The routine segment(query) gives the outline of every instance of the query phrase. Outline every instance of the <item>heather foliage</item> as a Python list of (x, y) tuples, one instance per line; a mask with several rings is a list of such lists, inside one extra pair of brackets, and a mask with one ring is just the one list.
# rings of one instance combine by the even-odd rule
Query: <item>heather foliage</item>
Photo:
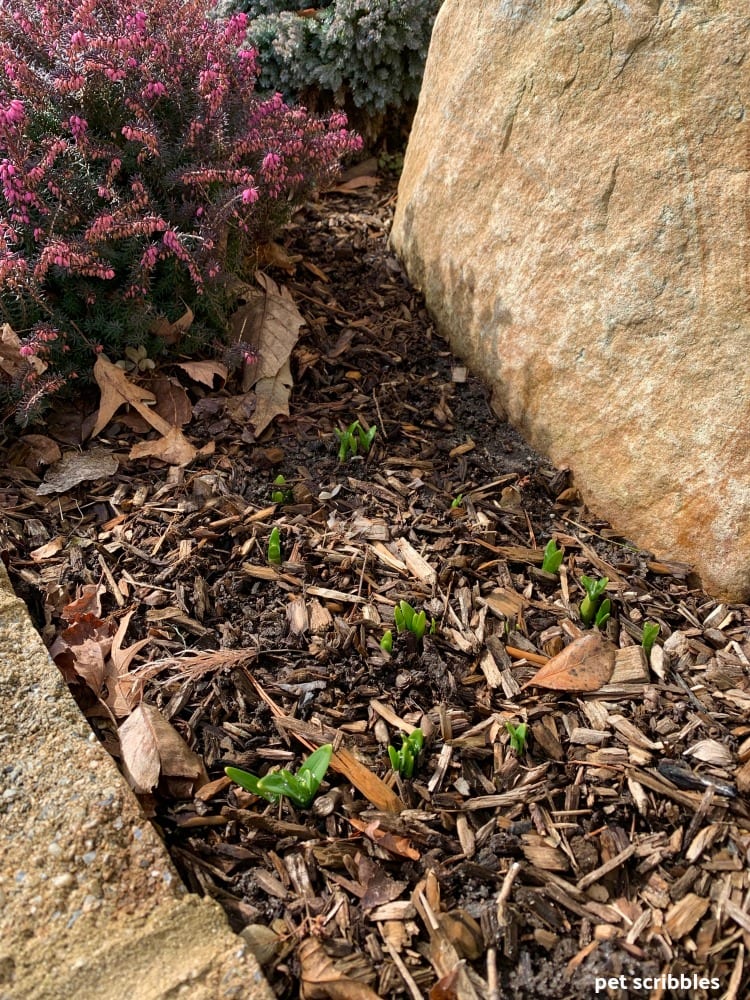
[(76, 374), (89, 372), (100, 350), (122, 358), (126, 348), (148, 347), (149, 357), (160, 350), (159, 330), (191, 309), (197, 315), (192, 331), (204, 341), (222, 329), (228, 305), (227, 290), (249, 252), (312, 188), (335, 173), (341, 156), (359, 147), (340, 113), (323, 120), (286, 106), (278, 94), (262, 100), (254, 91), (258, 72), (255, 51), (246, 44), (247, 17), (241, 13), (219, 23), (201, 0), (27, 0), (0, 0), (0, 318), (21, 337), (21, 354), (25, 359), (7, 390), (15, 395), (21, 420)]
[(293, 0), (230, 0), (234, 7), (246, 11), (250, 18), (250, 36), (258, 49), (262, 66), (261, 87), (282, 91), (287, 99), (296, 99), (313, 85), (331, 94), (340, 106), (349, 97), (355, 106), (372, 114), (403, 107), (418, 96), (433, 23), (442, 0), (333, 0), (318, 4), (316, 16), (300, 16), (299, 11), (311, 4)]

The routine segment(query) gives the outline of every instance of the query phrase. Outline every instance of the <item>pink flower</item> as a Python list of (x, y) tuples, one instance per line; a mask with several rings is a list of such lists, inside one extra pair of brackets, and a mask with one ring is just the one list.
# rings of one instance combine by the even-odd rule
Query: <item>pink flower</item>
[(76, 115), (72, 115), (69, 119), (68, 124), (71, 131), (76, 139), (82, 137), (86, 132), (88, 128), (88, 124), (86, 120)]
[(281, 165), (281, 158), (277, 153), (269, 152), (264, 158), (262, 162), (261, 169), (263, 173), (267, 173), (271, 172)]
[(16, 125), (22, 122), (25, 118), (25, 111), (23, 102), (17, 99), (12, 99), (6, 108), (0, 109), (0, 121), (4, 124)]
[(242, 192), (241, 197), (243, 204), (249, 204), (257, 202), (259, 195), (257, 188), (245, 188)]
[(165, 86), (162, 82), (157, 81), (155, 82), (149, 82), (141, 92), (142, 96), (145, 100), (149, 101), (167, 94), (167, 90)]

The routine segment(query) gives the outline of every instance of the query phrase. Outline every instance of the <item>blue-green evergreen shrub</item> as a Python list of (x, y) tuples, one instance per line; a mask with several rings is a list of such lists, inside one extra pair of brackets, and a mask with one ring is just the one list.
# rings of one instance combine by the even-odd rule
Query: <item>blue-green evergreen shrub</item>
[(316, 88), (331, 97), (332, 103), (341, 106), (349, 104), (372, 115), (408, 106), (418, 95), (433, 24), (442, 0), (334, 0), (317, 5), (315, 14), (309, 14), (311, 3), (305, 0), (225, 0), (226, 10), (244, 10), (250, 18), (249, 37), (258, 50), (261, 68), (260, 87), (270, 91), (280, 91), (287, 100), (299, 100)]

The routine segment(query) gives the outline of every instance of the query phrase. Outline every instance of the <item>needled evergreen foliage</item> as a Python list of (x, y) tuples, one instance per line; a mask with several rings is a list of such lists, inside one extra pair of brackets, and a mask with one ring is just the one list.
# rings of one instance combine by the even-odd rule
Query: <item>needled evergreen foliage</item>
[(281, 91), (288, 100), (295, 100), (314, 87), (331, 94), (338, 106), (348, 100), (371, 115), (404, 107), (418, 96), (433, 24), (442, 0), (331, 0), (313, 5), (302, 0), (224, 0), (219, 12), (227, 7), (245, 11), (250, 18), (249, 35), (258, 49), (262, 68), (260, 84), (264, 89)]
[(90, 371), (99, 351), (120, 359), (127, 347), (147, 346), (150, 354), (160, 350), (159, 328), (193, 309), (193, 333), (204, 342), (223, 332), (228, 305), (227, 278), (239, 273), (250, 250), (288, 216), (291, 206), (336, 172), (341, 158), (361, 146), (341, 113), (317, 120), (303, 109), (287, 107), (279, 93), (263, 99), (254, 92), (259, 72), (255, 50), (247, 42), (247, 16), (241, 12), (224, 21), (215, 21), (205, 0), (0, 0), (0, 324), (0, 361), (16, 346), (16, 362), (0, 364), (6, 395), (15, 401), (21, 422), (36, 414), (50, 394)]

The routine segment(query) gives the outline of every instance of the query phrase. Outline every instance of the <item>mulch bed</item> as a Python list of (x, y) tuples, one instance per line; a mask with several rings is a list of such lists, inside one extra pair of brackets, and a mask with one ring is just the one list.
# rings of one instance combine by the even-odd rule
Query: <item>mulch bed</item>
[[(282, 268), (267, 272), (288, 289), (307, 322), (293, 355), (291, 417), (277, 419), (259, 441), (229, 408), (237, 380), (216, 393), (189, 384), (194, 416), (184, 433), (198, 447), (214, 441), (215, 451), (183, 469), (127, 458), (144, 433), (115, 418), (98, 442), (119, 459), (115, 476), (50, 496), (36, 493), (44, 473), (18, 442), (6, 444), (9, 462), (0, 475), (2, 547), (12, 578), (54, 651), (78, 597), (96, 641), (128, 620), (116, 644), (120, 671), (201, 756), (209, 783), (164, 769), (155, 793), (141, 796), (189, 888), (217, 898), (260, 955), (279, 997), (577, 998), (582, 996), (742, 998), (750, 993), (750, 809), (750, 608), (719, 603), (701, 591), (685, 566), (657, 562), (584, 508), (566, 472), (553, 469), (492, 413), (486, 388), (453, 357), (385, 244), (395, 196), (393, 183), (326, 194), (300, 211), (283, 235)], [(527, 682), (580, 634), (581, 575), (606, 576), (613, 614), (605, 628), (615, 668), (594, 690), (550, 690)], [(311, 809), (261, 801), (223, 777), (226, 764), (261, 774), (277, 764), (295, 770), (311, 749), (327, 741), (340, 750)], [(121, 753), (116, 719), (76, 658), (57, 657), (93, 726), (116, 757)], [(402, 599), (436, 619), (437, 631), (420, 642), (396, 632), (391, 656), (379, 644)], [(420, 726), (426, 740), (413, 780), (402, 780), (390, 767), (386, 746)], [(378, 429), (370, 452), (340, 463), (334, 431), (355, 420)], [(560, 575), (542, 572), (542, 548), (553, 535), (566, 551)], [(660, 635), (648, 659), (639, 646), (644, 620), (659, 623)], [(279, 527), (284, 563), (275, 567), (265, 559), (272, 527)], [(73, 419), (57, 414), (46, 432), (70, 444)], [(521, 753), (511, 747), (507, 723), (529, 725)], [(288, 480), (288, 503), (272, 503), (273, 481), (281, 473)]]

